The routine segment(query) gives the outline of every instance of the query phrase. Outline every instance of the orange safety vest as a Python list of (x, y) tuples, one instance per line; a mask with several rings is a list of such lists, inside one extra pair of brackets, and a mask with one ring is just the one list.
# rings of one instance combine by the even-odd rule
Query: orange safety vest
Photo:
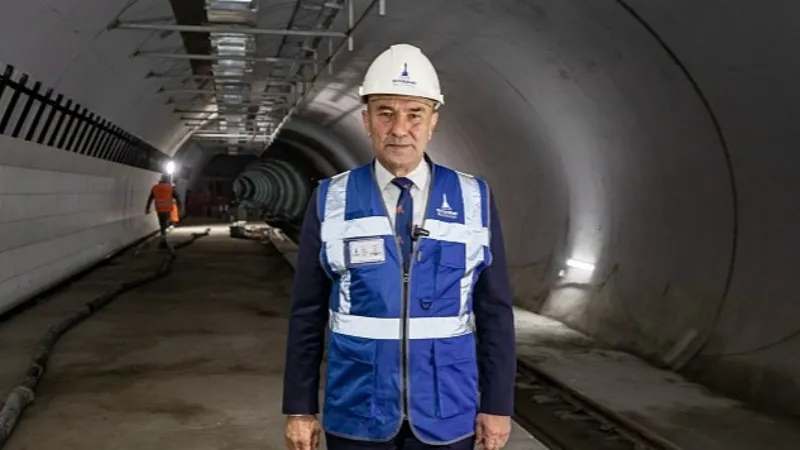
[(173, 203), (173, 189), (171, 185), (167, 183), (159, 183), (152, 187), (152, 192), (156, 211), (160, 213), (169, 213), (172, 211)]

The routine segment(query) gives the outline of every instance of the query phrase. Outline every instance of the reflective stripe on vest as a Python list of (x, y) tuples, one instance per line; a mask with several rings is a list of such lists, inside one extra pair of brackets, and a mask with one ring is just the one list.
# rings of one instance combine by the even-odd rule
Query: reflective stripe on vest
[[(318, 212), (321, 222), (321, 265), (334, 281), (329, 304), (329, 352), (323, 425), (328, 432), (350, 438), (379, 441), (393, 437), (406, 412), (417, 436), (429, 443), (444, 444), (464, 438), (473, 432), (478, 397), (472, 310), (472, 291), (478, 275), (490, 262), (488, 188), (482, 180), (433, 164), (428, 206), (422, 226), (430, 233), (418, 240), (410, 271), (408, 301), (404, 300), (402, 265), (393, 229), (369, 164), (324, 181), (320, 184)], [(403, 389), (407, 389), (408, 409), (403, 411)], [(404, 363), (402, 354), (408, 350)]]
[(155, 208), (157, 212), (168, 213), (172, 211), (173, 203), (173, 189), (171, 185), (167, 183), (159, 183), (152, 187), (152, 193), (153, 195)]

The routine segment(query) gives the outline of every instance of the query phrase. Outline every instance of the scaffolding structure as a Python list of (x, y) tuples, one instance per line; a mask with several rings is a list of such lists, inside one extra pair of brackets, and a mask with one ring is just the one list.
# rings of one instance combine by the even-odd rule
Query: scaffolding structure
[[(379, 15), (385, 15), (385, 0), (365, 0), (367, 4), (359, 18), (355, 17), (355, 0), (296, 0), (292, 13), (284, 30), (258, 28), (259, 0), (205, 0), (206, 23), (197, 25), (148, 20), (134, 21), (117, 20), (108, 27), (114, 29), (159, 32), (201, 33), (208, 34), (210, 53), (137, 52), (134, 56), (177, 60), (208, 61), (211, 65), (210, 73), (150, 73), (147, 77), (181, 79), (181, 88), (161, 88), (159, 92), (170, 94), (168, 102), (177, 104), (174, 112), (190, 130), (191, 138), (216, 141), (226, 146), (228, 154), (235, 154), (244, 146), (255, 146), (261, 150), (269, 146), (292, 116), (301, 108), (323, 72), (333, 73), (333, 60), (345, 48), (352, 52), (354, 45), (353, 33), (361, 20), (377, 6)], [(258, 54), (257, 35), (280, 40), (275, 54), (266, 55)], [(347, 13), (347, 28), (339, 32), (331, 29), (338, 16)], [(172, 96), (192, 95), (189, 100), (175, 101)], [(256, 71), (256, 65), (268, 65), (267, 71)], [(199, 88), (191, 82), (207, 83)]]

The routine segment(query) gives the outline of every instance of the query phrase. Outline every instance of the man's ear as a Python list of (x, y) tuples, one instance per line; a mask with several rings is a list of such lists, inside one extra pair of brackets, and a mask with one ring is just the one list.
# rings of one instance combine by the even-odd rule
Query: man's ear
[(369, 118), (369, 106), (367, 105), (362, 111), (362, 119), (365, 129), (366, 133), (368, 137), (371, 137), (370, 116)]
[(431, 136), (429, 136), (429, 138), (433, 136), (432, 135), (438, 123), (439, 115), (438, 111), (434, 111), (431, 116), (431, 123), (430, 130)]

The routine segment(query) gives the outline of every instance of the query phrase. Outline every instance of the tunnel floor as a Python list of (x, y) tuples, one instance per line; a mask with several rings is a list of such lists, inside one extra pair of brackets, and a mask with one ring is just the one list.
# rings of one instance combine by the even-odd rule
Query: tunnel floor
[[(107, 449), (285, 449), (280, 401), (287, 317), (293, 269), (274, 247), (253, 241), (229, 238), (227, 225), (211, 225), (211, 234), (178, 251), (178, 256), (169, 275), (123, 295), (66, 333), (57, 343), (34, 400), (16, 427), (3, 450), (100, 448)], [(36, 343), (46, 329), (98, 295), (157, 267), (162, 256), (153, 242), (137, 256), (130, 251), (0, 325), (0, 353), (4, 357), (0, 372), (0, 394), (3, 398), (21, 381)], [(523, 430), (516, 426), (510, 450), (537, 450), (538, 444)], [(191, 232), (203, 232), (204, 227), (179, 227), (168, 237), (173, 244), (189, 238)]]
[[(250, 240), (230, 239), (226, 225), (211, 225), (211, 234), (180, 250), (170, 275), (124, 294), (65, 334), (57, 344), (34, 402), (26, 411), (3, 450), (104, 448), (109, 449), (234, 449), (249, 448), (284, 449), (283, 430), (284, 418), (280, 413), (281, 388), (288, 306), (291, 286), (294, 243), (273, 236), (273, 246)], [(740, 403), (714, 395), (670, 372), (658, 370), (627, 354), (608, 349), (557, 322), (516, 309), (519, 355), (566, 384), (684, 449), (794, 449), (800, 440), (800, 426), (750, 411)], [(0, 399), (22, 379), (36, 343), (46, 329), (105, 291), (156, 268), (162, 256), (152, 242), (138, 254), (131, 250), (0, 324)], [(516, 424), (507, 450), (535, 450), (542, 447)], [(189, 226), (176, 229), (168, 238), (175, 244), (206, 228)]]
[[(292, 269), (273, 248), (226, 237), (227, 229), (213, 227), (212, 234), (179, 251), (170, 275), (123, 295), (64, 335), (51, 355), (49, 367), (37, 391), (37, 397), (15, 429), (5, 449), (88, 448), (123, 449), (168, 448), (172, 449), (283, 448), (283, 418), (278, 414), (281, 395), (282, 353)], [(125, 281), (157, 267), (161, 258), (154, 242), (137, 257), (129, 254), (76, 282), (50, 300), (15, 317), (0, 329), (1, 354), (16, 353), (12, 365), (3, 364), (0, 390), (6, 391), (20, 380), (35, 343), (47, 327), (76, 309), (79, 305)], [(181, 241), (202, 228), (178, 228), (170, 237), (171, 242)]]

